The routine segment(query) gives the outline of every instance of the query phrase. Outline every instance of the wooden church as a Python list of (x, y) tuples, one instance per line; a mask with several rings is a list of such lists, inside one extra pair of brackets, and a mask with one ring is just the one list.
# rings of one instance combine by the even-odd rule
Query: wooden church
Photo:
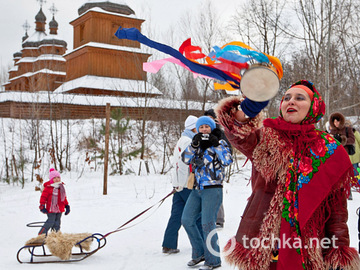
[(65, 71), (66, 67), (66, 62), (63, 55), (66, 51), (67, 46), (66, 42), (57, 38), (58, 24), (53, 15), (53, 19), (49, 22), (50, 34), (47, 36), (45, 27), (46, 23), (46, 18), (41, 7), (35, 18), (35, 32), (29, 37), (26, 32), (23, 38), (22, 51), (14, 54), (14, 67), (9, 72), (9, 82), (4, 85), (6, 91), (25, 91), (34, 92), (44, 90), (53, 91), (64, 82), (66, 75)]
[(53, 18), (49, 23), (49, 34), (46, 33), (46, 17), (41, 7), (35, 18), (35, 32), (29, 36), (26, 31), (22, 44), (22, 51), (14, 54), (14, 66), (9, 72), (9, 81), (4, 85), (5, 91), (0, 94), (0, 117), (5, 117), (27, 119), (74, 119), (105, 118), (106, 103), (110, 103), (112, 109), (121, 107), (123, 114), (133, 119), (143, 119), (145, 115), (149, 120), (174, 119), (185, 119), (189, 114), (202, 115), (201, 106), (195, 102), (191, 104), (192, 108), (186, 109), (182, 101), (175, 102), (164, 99), (161, 92), (156, 88), (147, 82), (146, 72), (142, 70), (142, 65), (152, 55), (142, 52), (139, 42), (127, 40), (119, 40), (114, 34), (120, 25), (126, 28), (135, 27), (141, 31), (141, 24), (145, 21), (136, 17), (135, 13), (129, 6), (105, 1), (84, 3), (78, 10), (79, 17), (69, 23), (73, 26), (73, 49), (67, 53), (67, 43), (57, 37), (58, 24), (55, 19), (56, 8), (52, 7)]

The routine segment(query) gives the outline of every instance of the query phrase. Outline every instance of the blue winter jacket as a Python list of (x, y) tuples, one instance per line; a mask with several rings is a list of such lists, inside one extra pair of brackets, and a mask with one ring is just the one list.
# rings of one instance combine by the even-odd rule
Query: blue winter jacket
[(219, 141), (220, 145), (216, 147), (212, 146), (204, 150), (200, 148), (195, 148), (190, 145), (183, 151), (182, 155), (182, 159), (185, 164), (192, 164), (193, 172), (195, 172), (195, 178), (198, 186), (201, 190), (209, 186), (221, 186), (224, 178), (225, 172), (224, 167), (230, 165), (233, 161), (229, 146), (224, 139)]

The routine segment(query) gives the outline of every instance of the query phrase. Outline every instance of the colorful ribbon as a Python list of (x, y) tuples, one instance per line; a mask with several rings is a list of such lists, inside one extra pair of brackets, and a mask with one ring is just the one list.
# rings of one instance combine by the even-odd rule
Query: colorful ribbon
[[(261, 64), (271, 66), (275, 69), (280, 80), (282, 78), (283, 72), (281, 64), (278, 58), (257, 51), (242, 42), (231, 42), (221, 47), (215, 46), (208, 56), (204, 54), (199, 46), (192, 46), (190, 38), (184, 41), (178, 50), (164, 44), (153, 41), (142, 35), (138, 29), (134, 28), (124, 28), (120, 27), (115, 34), (120, 39), (127, 39), (137, 41), (147, 46), (172, 56), (172, 57), (154, 61), (142, 64), (144, 71), (155, 73), (159, 71), (166, 62), (174, 63), (187, 69), (193, 73), (195, 77), (198, 76), (215, 79), (225, 83), (214, 82), (214, 90), (223, 89), (230, 91), (240, 89), (241, 71), (247, 69), (251, 66), (248, 62), (254, 63), (254, 61)], [(203, 61), (200, 64), (199, 60)]]

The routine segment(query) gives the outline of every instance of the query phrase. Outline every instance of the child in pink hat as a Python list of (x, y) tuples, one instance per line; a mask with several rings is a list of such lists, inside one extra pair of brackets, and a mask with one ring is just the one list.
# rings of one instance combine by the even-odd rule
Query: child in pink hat
[(44, 189), (41, 195), (40, 202), (40, 211), (48, 216), (47, 220), (44, 224), (38, 234), (47, 234), (48, 230), (51, 229), (56, 231), (60, 231), (61, 218), (63, 211), (67, 216), (70, 212), (70, 207), (67, 200), (64, 184), (61, 180), (60, 173), (53, 168), (51, 168), (49, 172), (49, 181), (44, 183)]

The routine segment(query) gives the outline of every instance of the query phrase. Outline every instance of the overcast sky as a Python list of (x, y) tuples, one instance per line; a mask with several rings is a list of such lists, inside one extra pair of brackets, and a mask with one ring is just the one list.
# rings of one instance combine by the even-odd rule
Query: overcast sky
[[(29, 36), (35, 31), (35, 17), (40, 8), (39, 1), (35, 0), (0, 0), (1, 5), (0, 28), (1, 45), (0, 56), (0, 65), (5, 66), (12, 64), (13, 54), (21, 50), (21, 42), (25, 32), (22, 26), (27, 21), (31, 28), (28, 32)], [(138, 18), (151, 18), (151, 24), (161, 31), (165, 31), (167, 26), (176, 24), (184, 13), (192, 9), (199, 9), (204, 0), (114, 0), (110, 2), (121, 3), (125, 3), (134, 10)], [(90, 0), (47, 0), (43, 6), (43, 12), (47, 18), (46, 33), (49, 33), (48, 25), (52, 18), (52, 14), (49, 10), (53, 3), (58, 11), (55, 15), (55, 19), (59, 24), (58, 36), (68, 43), (68, 51), (72, 50), (73, 29), (69, 22), (78, 17), (77, 9)], [(233, 14), (234, 9), (242, 1), (236, 0), (212, 0), (217, 11), (225, 18)], [(152, 14), (149, 16), (144, 14)]]

